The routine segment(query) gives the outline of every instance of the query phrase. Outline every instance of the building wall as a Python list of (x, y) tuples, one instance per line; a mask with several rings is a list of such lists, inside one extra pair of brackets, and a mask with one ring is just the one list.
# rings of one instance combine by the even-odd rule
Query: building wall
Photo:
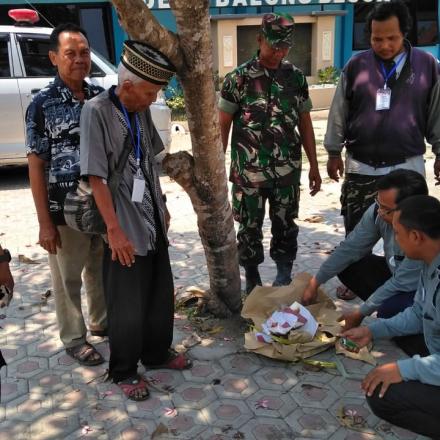
[[(214, 63), (221, 76), (236, 66), (237, 60), (237, 26), (259, 24), (262, 14), (269, 11), (286, 12), (293, 14), (297, 23), (312, 23), (312, 52), (311, 81), (315, 80), (316, 70), (331, 65), (341, 68), (354, 53), (353, 42), (354, 0), (297, 0), (210, 0), (210, 13), (212, 17), (212, 30), (214, 53)], [(172, 13), (169, 8), (169, 0), (144, 0), (161, 24), (172, 30), (176, 30), (176, 24)], [(119, 25), (114, 8), (111, 13), (111, 22), (114, 54), (113, 59), (116, 63), (119, 59), (123, 40), (127, 37), (125, 33)], [(96, 5), (111, 4), (108, 0), (39, 0), (32, 0), (37, 9), (39, 4), (82, 4), (86, 7)], [(422, 48), (440, 59), (440, 44)], [(13, 6), (26, 4), (25, 0), (7, 0), (0, 5)], [(232, 66), (224, 60), (225, 56), (232, 55)], [(228, 54), (228, 48), (223, 47), (225, 42), (232, 47), (232, 54)], [(328, 50), (329, 44), (331, 55)]]

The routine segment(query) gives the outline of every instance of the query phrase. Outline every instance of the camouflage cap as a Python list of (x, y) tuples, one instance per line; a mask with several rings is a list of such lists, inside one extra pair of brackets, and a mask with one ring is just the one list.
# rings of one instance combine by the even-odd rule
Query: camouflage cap
[(292, 46), (293, 33), (294, 29), (294, 19), (290, 14), (282, 13), (268, 13), (263, 16), (262, 23), (262, 34), (269, 44), (273, 46), (285, 46), (289, 47)]

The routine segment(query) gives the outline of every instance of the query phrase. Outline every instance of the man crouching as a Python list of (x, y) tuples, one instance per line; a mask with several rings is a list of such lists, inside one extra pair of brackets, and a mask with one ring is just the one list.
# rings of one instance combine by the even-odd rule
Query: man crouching
[[(118, 86), (114, 86), (84, 107), (81, 119), (81, 174), (88, 177), (96, 203), (107, 227), (107, 246), (104, 253), (104, 283), (108, 313), (110, 353), (109, 377), (119, 385), (127, 397), (133, 400), (145, 400), (149, 395), (146, 384), (136, 372), (139, 360), (148, 368), (160, 368), (183, 369), (192, 366), (190, 361), (170, 349), (173, 335), (174, 289), (168, 251), (167, 233), (169, 218), (154, 162), (154, 154), (164, 148), (151, 119), (149, 107), (155, 100), (158, 92), (175, 73), (175, 68), (164, 55), (145, 44), (134, 41), (125, 41), (118, 72)], [(121, 169), (119, 164), (126, 147), (130, 152), (121, 173), (120, 185), (112, 193), (107, 182), (116, 169)]]

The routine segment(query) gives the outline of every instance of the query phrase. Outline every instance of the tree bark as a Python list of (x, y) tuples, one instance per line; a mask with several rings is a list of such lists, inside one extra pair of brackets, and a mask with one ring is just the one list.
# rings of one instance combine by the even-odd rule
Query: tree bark
[(221, 141), (213, 72), (212, 43), (210, 29), (209, 0), (170, 0), (170, 5), (176, 19), (178, 35), (167, 30), (157, 22), (142, 0), (112, 0), (120, 15), (123, 26), (128, 29), (131, 37), (145, 42), (162, 51), (175, 65), (184, 91), (186, 110), (191, 138), (193, 155), (182, 152), (167, 156), (163, 162), (164, 171), (188, 193), (197, 216), (199, 232), (205, 252), (210, 280), (210, 296), (209, 309), (218, 316), (226, 316), (239, 311), (241, 307), (240, 280), (236, 242), (232, 213), (228, 198), (227, 178), (225, 166), (225, 159)]

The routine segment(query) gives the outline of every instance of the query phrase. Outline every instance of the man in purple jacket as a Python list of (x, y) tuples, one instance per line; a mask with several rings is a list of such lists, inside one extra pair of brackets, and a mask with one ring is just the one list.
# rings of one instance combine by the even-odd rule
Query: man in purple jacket
[(405, 4), (399, 0), (377, 4), (367, 17), (367, 27), (370, 37), (371, 48), (352, 57), (344, 67), (331, 108), (324, 145), (329, 155), (327, 166), (329, 177), (337, 181), (344, 174), (344, 164), (341, 154), (344, 146), (346, 150), (345, 173), (341, 196), (342, 212), (347, 234), (351, 231), (374, 200), (376, 180), (396, 168), (412, 169), (424, 175), (425, 138), (432, 146), (436, 158), (434, 166), (435, 176), (440, 177), (440, 101), (439, 68), (437, 60), (428, 53), (412, 47), (405, 38), (411, 27), (411, 17)]

